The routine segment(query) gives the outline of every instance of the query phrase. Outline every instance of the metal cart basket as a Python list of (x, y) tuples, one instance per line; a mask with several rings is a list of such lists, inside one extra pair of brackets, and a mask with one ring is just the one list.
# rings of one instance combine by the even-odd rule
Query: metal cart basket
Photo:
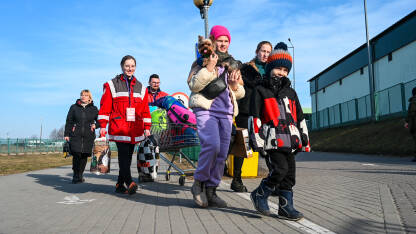
[[(167, 181), (170, 180), (171, 168), (174, 168), (178, 173), (180, 175), (179, 179), (179, 183), (182, 187), (185, 182), (186, 173), (193, 172), (196, 168), (195, 164), (192, 161), (186, 154), (181, 151), (181, 149), (195, 146), (199, 146), (200, 144), (196, 129), (196, 125), (187, 124), (167, 123), (154, 123), (153, 121), (151, 129), (151, 134), (155, 136), (159, 143), (160, 158), (166, 162), (169, 165), (167, 169), (165, 178)], [(175, 165), (175, 160), (179, 155), (180, 160), (184, 159), (191, 165), (192, 169), (182, 169), (177, 165)], [(172, 159), (170, 160), (162, 153), (169, 153), (172, 155)]]

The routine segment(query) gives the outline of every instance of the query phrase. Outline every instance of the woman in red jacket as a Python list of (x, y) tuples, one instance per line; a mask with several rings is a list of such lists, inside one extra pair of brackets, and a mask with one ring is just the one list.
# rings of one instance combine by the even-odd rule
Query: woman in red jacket
[(136, 183), (132, 180), (130, 168), (135, 144), (145, 139), (145, 137), (150, 135), (151, 119), (148, 104), (148, 99), (146, 89), (134, 76), (136, 65), (136, 61), (133, 56), (127, 55), (122, 58), (120, 65), (123, 73), (119, 75), (104, 84), (104, 92), (101, 100), (98, 121), (101, 127), (100, 134), (105, 136), (106, 132), (105, 128), (109, 122), (108, 133), (108, 140), (116, 142), (118, 153), (119, 174), (116, 189), (116, 193), (135, 194), (138, 187)]

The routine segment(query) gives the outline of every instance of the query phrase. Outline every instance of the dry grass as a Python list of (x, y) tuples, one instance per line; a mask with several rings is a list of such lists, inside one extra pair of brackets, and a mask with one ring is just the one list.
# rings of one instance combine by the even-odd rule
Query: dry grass
[(414, 143), (412, 138), (407, 129), (403, 127), (403, 119), (399, 118), (395, 119), (387, 120), (374, 123), (369, 123), (360, 125), (337, 128), (311, 132), (311, 142), (312, 150), (316, 151), (337, 152), (359, 153), (370, 154), (397, 155), (401, 156), (412, 155), (414, 150)]
[(67, 165), (72, 165), (72, 157), (64, 158), (62, 153), (55, 153), (53, 154), (38, 154), (16, 155), (12, 155), (0, 156), (0, 175), (4, 175), (20, 173), (24, 172), (44, 169), (48, 168), (52, 168)]

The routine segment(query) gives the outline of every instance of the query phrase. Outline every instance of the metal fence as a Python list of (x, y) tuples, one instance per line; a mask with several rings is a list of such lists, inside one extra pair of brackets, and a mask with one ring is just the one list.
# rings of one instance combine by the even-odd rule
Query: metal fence
[[(19, 154), (47, 153), (58, 152), (63, 152), (63, 146), (64, 140), (59, 140), (41, 139), (43, 140), (35, 139), (15, 139), (10, 138), (6, 139), (0, 139), (0, 154), (14, 155)], [(114, 142), (110, 142), (110, 148), (113, 152), (117, 150), (116, 144)]]
[(7, 139), (0, 139), (0, 154), (18, 154), (37, 153), (60, 152), (62, 152), (63, 140), (55, 140), (41, 139), (43, 140), (35, 139), (13, 139), (9, 138)]
[[(370, 95), (366, 95), (346, 102), (337, 104), (314, 113), (312, 113), (311, 124), (312, 131), (321, 129), (354, 124), (371, 121), (371, 110)], [(376, 121), (379, 120), (394, 117), (405, 116), (407, 112), (408, 99), (412, 96), (411, 92), (414, 87), (416, 87), (416, 79), (406, 83), (401, 83), (375, 93), (375, 101)]]

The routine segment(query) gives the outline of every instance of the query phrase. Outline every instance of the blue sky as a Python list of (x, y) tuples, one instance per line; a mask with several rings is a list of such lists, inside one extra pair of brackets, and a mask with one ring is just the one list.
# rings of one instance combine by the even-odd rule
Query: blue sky
[[(48, 136), (53, 129), (61, 127), (65, 122), (67, 111), (79, 96), (79, 91), (86, 88), (92, 91), (95, 103), (99, 106), (99, 102), (103, 84), (120, 72), (119, 64), (123, 55), (130, 54), (136, 57), (137, 61), (136, 75), (145, 85), (150, 74), (157, 73), (161, 76), (162, 90), (171, 93), (181, 91), (189, 94), (186, 79), (195, 55), (194, 46), (198, 35), (204, 35), (204, 26), (198, 10), (191, 0), (128, 1), (78, 1), (17, 0), (0, 2), (0, 95), (3, 111), (0, 117), (0, 138), (9, 137), (28, 137), (39, 134), (41, 122), (43, 126), (43, 138)], [(275, 44), (290, 37), (295, 47), (296, 87), (302, 106), (311, 107), (308, 80), (315, 75), (364, 43), (365, 39), (363, 0), (303, 0), (299, 1), (281, 0), (215, 0), (209, 11), (209, 26), (220, 24), (229, 28), (232, 37), (229, 52), (237, 59), (246, 62), (253, 58), (256, 45), (259, 41), (268, 40)], [(414, 0), (367, 0), (370, 37), (373, 37), (415, 9)]]

